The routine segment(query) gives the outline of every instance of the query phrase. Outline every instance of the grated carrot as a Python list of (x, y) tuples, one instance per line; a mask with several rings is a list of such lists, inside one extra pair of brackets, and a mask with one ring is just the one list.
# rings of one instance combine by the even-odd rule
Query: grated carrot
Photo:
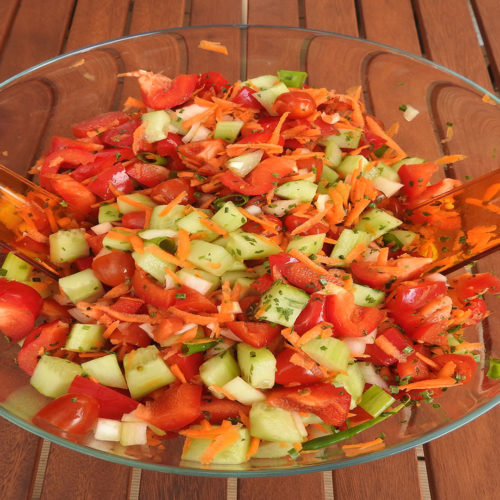
[(187, 383), (185, 376), (180, 368), (177, 364), (173, 364), (169, 366), (170, 370), (179, 381), (184, 384)]
[(315, 272), (319, 274), (325, 274), (326, 271), (320, 266), (316, 264), (309, 258), (302, 253), (297, 249), (293, 248), (295, 249), (291, 249), (288, 253), (292, 256), (296, 258), (310, 269)]
[(292, 328), (286, 328), (281, 330), (281, 334), (290, 344), (294, 346), (298, 346), (299, 345), (300, 337), (296, 332), (294, 332)]
[(158, 257), (177, 266), (190, 268), (194, 267), (190, 262), (183, 260), (179, 259), (155, 245), (150, 246), (152, 247), (148, 247), (148, 252), (149, 252)]
[(210, 444), (200, 457), (200, 462), (205, 465), (210, 464), (213, 460), (216, 455), (222, 451), (226, 449), (239, 440), (240, 435), (237, 429), (230, 429), (229, 431), (216, 437), (214, 441)]
[(451, 378), (455, 372), (456, 366), (456, 364), (452, 361), (447, 361), (441, 368), (438, 373), (438, 378)]
[(233, 289), (231, 293), (231, 301), (238, 302), (242, 291), (242, 286), (239, 282), (235, 282)]
[(182, 319), (187, 323), (192, 323), (205, 326), (215, 322), (215, 320), (213, 317), (198, 315), (186, 312), (179, 309), (175, 307), (171, 307), (170, 312), (176, 316)]
[(382, 250), (381, 248), (377, 257), (377, 265), (386, 265), (388, 260), (389, 252), (389, 248), (387, 247), (383, 247)]
[(252, 437), (249, 449), (248, 450), (245, 459), (247, 461), (253, 456), (257, 453), (260, 443), (260, 439), (256, 437)]
[(246, 210), (241, 207), (237, 207), (239, 211), (244, 217), (257, 223), (270, 232), (277, 234), (278, 232), (274, 223), (270, 222), (267, 220), (265, 220), (253, 215)]
[(455, 154), (453, 155), (445, 155), (434, 161), (437, 165), (447, 164), (450, 163), (454, 163), (458, 161), (460, 161), (466, 158), (466, 156), (464, 155), (459, 154)]
[(53, 210), (50, 208), (46, 208), (45, 207), (44, 212), (46, 215), (52, 232), (54, 233), (58, 231), (59, 229)]
[(370, 204), (371, 200), (366, 198), (363, 198), (356, 202), (353, 208), (349, 212), (347, 217), (345, 220), (344, 225), (348, 227), (351, 226), (357, 222), (361, 214), (367, 207)]
[(187, 194), (185, 191), (183, 191), (180, 193), (172, 200), (165, 206), (159, 214), (160, 217), (165, 217), (174, 207), (178, 205)]
[(281, 116), (275, 128), (272, 133), (271, 137), (269, 140), (269, 144), (273, 144), (278, 145), (278, 144), (280, 137), (280, 133), (283, 125), (286, 119), (290, 113), (286, 112), (281, 115)]
[(290, 357), (289, 361), (293, 364), (300, 367), (310, 370), (316, 366), (316, 363), (308, 356), (304, 353), (299, 350), (298, 350)]
[(294, 236), (309, 229), (322, 220), (325, 215), (331, 210), (332, 204), (328, 203), (328, 207), (324, 210), (319, 212), (305, 222), (295, 228), (290, 234)]
[(136, 208), (138, 208), (138, 211), (151, 211), (152, 209), (151, 207), (134, 199), (129, 196), (126, 195), (121, 197), (121, 201), (122, 200), (128, 204)]
[(236, 400), (236, 398), (226, 390), (223, 387), (213, 384), (207, 387), (211, 391), (213, 391), (218, 392), (222, 394), (228, 399), (234, 401)]
[(238, 411), (239, 418), (242, 423), (244, 427), (248, 428), (250, 427), (250, 423), (249, 419), (248, 414), (241, 410)]
[(331, 337), (333, 334), (332, 325), (323, 322), (316, 325), (310, 329), (300, 336), (300, 340), (298, 341), (298, 345), (302, 345), (318, 337), (324, 338), (326, 337)]
[(207, 218), (208, 219), (202, 219), (200, 220), (201, 224), (202, 224), (212, 231), (224, 237), (228, 236), (228, 232), (223, 228), (217, 224), (212, 220)]
[(417, 351), (415, 353), (416, 357), (429, 366), (434, 369), (438, 369), (439, 367), (439, 365), (433, 361), (433, 360), (422, 354)]
[(363, 254), (362, 253), (366, 250), (366, 244), (364, 243), (359, 243), (345, 256), (344, 263), (346, 264), (350, 264)]
[(120, 322), (121, 321), (117, 320), (115, 321), (109, 325), (107, 327), (102, 334), (103, 338), (109, 338), (111, 335), (116, 329), (119, 326)]
[(101, 298), (106, 300), (109, 299), (113, 299), (121, 296), (129, 292), (130, 289), (128, 285), (124, 282), (120, 284), (110, 289), (110, 290)]
[(390, 137), (376, 121), (376, 120), (371, 117), (367, 114), (366, 119), (367, 126), (370, 130), (377, 135), (386, 140), (386, 144), (391, 148), (397, 153), (401, 155), (407, 156), (404, 150)]
[(124, 107), (125, 109), (129, 109), (135, 107), (142, 109), (145, 109), (146, 107), (144, 103), (138, 99), (131, 96), (129, 96), (124, 103)]
[(343, 445), (342, 448), (344, 452), (347, 457), (353, 457), (365, 453), (379, 450), (384, 448), (385, 444), (381, 438), (374, 439), (376, 440), (368, 442), (351, 445)]
[(456, 380), (450, 377), (446, 377), (444, 378), (439, 378), (422, 380), (415, 382), (403, 385), (397, 386), (402, 390), (421, 390), (438, 388), (445, 387), (449, 387), (462, 384), (456, 382)]
[[(198, 326), (195, 326), (183, 333), (180, 337), (176, 338), (176, 343), (180, 344), (189, 341), (193, 340), (196, 336), (198, 332)], [(203, 340), (202, 338), (203, 342), (205, 342), (204, 338)]]
[(382, 334), (375, 339), (375, 343), (383, 352), (392, 357), (400, 360), (402, 356), (398, 348), (391, 342)]
[(464, 342), (459, 345), (460, 349), (469, 350), (467, 351), (477, 350), (481, 350), (484, 348), (483, 344), (479, 343)]
[(210, 41), (206, 40), (201, 40), (198, 46), (198, 48), (205, 50), (223, 54), (224, 55), (228, 55), (228, 51), (226, 47), (219, 42)]
[(120, 190), (116, 188), (112, 182), (108, 182), (108, 188), (115, 198), (123, 195), (124, 193)]
[(140, 254), (144, 254), (144, 244), (142, 239), (138, 236), (134, 234), (132, 234), (128, 236), (128, 240), (129, 240), (132, 246), (133, 250)]
[(110, 307), (100, 304), (93, 304), (81, 301), (76, 304), (77, 308), (81, 310), (86, 314), (92, 317), (90, 313), (93, 311), (97, 311), (105, 314), (114, 319), (117, 319), (124, 322), (137, 323), (149, 323), (154, 324), (158, 323), (162, 320), (161, 316), (153, 317), (147, 314), (131, 314), (117, 311)]
[(189, 255), (190, 247), (190, 241), (189, 234), (185, 229), (180, 228), (178, 232), (178, 242), (177, 253), (176, 251), (177, 256), (181, 261), (185, 261)]

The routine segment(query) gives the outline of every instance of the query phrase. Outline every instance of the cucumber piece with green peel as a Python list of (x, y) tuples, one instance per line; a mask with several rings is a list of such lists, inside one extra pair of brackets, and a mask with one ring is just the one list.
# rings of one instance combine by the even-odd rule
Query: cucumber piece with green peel
[(355, 408), (363, 393), (365, 385), (365, 380), (357, 362), (352, 362), (347, 366), (346, 374), (342, 373), (337, 374), (334, 380), (334, 386), (343, 386), (351, 396), (351, 409)]
[(156, 110), (158, 111), (153, 111), (142, 114), (141, 119), (145, 126), (144, 137), (147, 142), (152, 143), (165, 139), (167, 137), (171, 120), (166, 111), (162, 110)]
[(281, 252), (282, 250), (271, 240), (264, 236), (252, 233), (241, 232), (237, 233), (234, 232), (230, 234), (226, 248), (226, 249), (236, 260), (245, 261), (243, 260), (261, 259)]
[[(348, 229), (343, 229), (338, 238), (336, 243), (333, 248), (331, 255), (331, 257), (337, 259), (344, 260), (349, 253), (360, 243), (364, 244), (368, 244), (371, 239), (369, 234), (363, 231)], [(344, 264), (338, 264), (341, 266)]]
[(84, 352), (101, 349), (106, 343), (102, 335), (105, 329), (104, 325), (97, 324), (78, 324), (73, 324), (66, 341), (65, 348), (67, 350), (79, 352), (78, 351)]
[[(231, 380), (240, 375), (240, 370), (236, 361), (230, 352), (227, 350), (222, 353), (206, 361), (200, 366), (199, 371), (202, 382), (209, 388), (214, 385), (221, 387)], [(218, 398), (222, 398), (225, 396), (212, 389), (211, 392)]]
[(273, 109), (273, 105), (275, 101), (281, 94), (289, 92), (288, 87), (282, 82), (280, 82), (267, 89), (256, 92), (251, 95), (256, 99), (257, 99), (271, 116), (277, 116), (277, 113)]
[(136, 349), (128, 353), (124, 356), (123, 363), (125, 374), (125, 378), (132, 398), (138, 399), (159, 388), (174, 382), (176, 378), (161, 357), (159, 351), (155, 345)]
[(273, 387), (275, 382), (276, 363), (276, 359), (269, 349), (265, 348), (256, 348), (242, 342), (237, 344), (237, 357), (243, 380), (256, 389), (269, 389)]
[(127, 385), (117, 360), (117, 355), (113, 353), (85, 362), (81, 364), (84, 373), (94, 378), (103, 385), (116, 388), (127, 389)]
[(104, 288), (91, 269), (87, 269), (85, 270), (59, 279), (58, 283), (60, 288), (67, 297), (75, 304), (81, 301), (93, 302), (105, 294)]
[(336, 182), (339, 178), (339, 175), (332, 168), (327, 165), (325, 165), (324, 164), (322, 173), (321, 178), (322, 179), (326, 180), (328, 184), (332, 184)]
[(373, 417), (377, 417), (390, 407), (395, 402), (394, 398), (377, 385), (373, 385), (363, 393), (358, 404), (359, 406)]
[(302, 290), (293, 286), (284, 283), (278, 279), (263, 296), (260, 303), (263, 310), (259, 315), (259, 319), (268, 321), (272, 323), (276, 323), (286, 327), (290, 327), (294, 325), (295, 321), (307, 304), (310, 298), (308, 294)]
[(162, 285), (166, 285), (166, 274), (165, 267), (175, 272), (176, 266), (170, 262), (148, 251), (156, 245), (149, 244), (145, 244), (143, 253), (135, 252), (137, 251), (132, 252), (132, 256), (135, 262), (136, 266), (142, 269), (159, 281)]
[(225, 384), (223, 388), (228, 394), (232, 395), (234, 399), (243, 404), (248, 405), (261, 401), (265, 401), (266, 397), (264, 393), (253, 387), (248, 383), (240, 377), (236, 377)]
[(117, 203), (118, 209), (121, 214), (126, 214), (132, 212), (141, 211), (138, 207), (128, 202), (127, 200), (135, 201), (150, 208), (155, 208), (156, 204), (150, 197), (140, 193), (133, 193), (117, 197)]
[(324, 241), (326, 234), (313, 234), (315, 235), (300, 236), (295, 238), (290, 241), (287, 247), (286, 252), (288, 252), (292, 249), (298, 249), (302, 253), (308, 256), (317, 254), (323, 247)]
[(246, 272), (245, 270), (238, 270), (234, 271), (228, 271), (221, 276), (221, 281), (222, 283), (226, 281), (228, 281), (230, 285), (230, 286), (234, 286), (237, 280), (242, 278), (253, 279), (255, 278), (255, 274), (253, 273)]
[[(102, 241), (103, 247), (111, 250), (132, 251), (132, 245), (128, 239), (123, 239), (131, 234), (116, 228), (114, 228), (106, 234)], [(116, 234), (117, 238), (113, 237)]]
[(192, 240), (190, 246), (190, 251), (187, 260), (195, 266), (216, 276), (222, 276), (231, 266), (234, 260), (231, 255), (224, 247), (200, 240)]
[(411, 245), (415, 240), (417, 238), (418, 234), (414, 232), (406, 230), (402, 230), (396, 229), (397, 230), (390, 231), (383, 236), (384, 243), (389, 244), (393, 244), (392, 248), (396, 251), (403, 247), (407, 247)]
[(400, 178), (398, 173), (392, 168), (394, 167), (389, 166), (382, 162), (379, 162), (375, 168), (378, 172), (380, 176), (386, 178), (395, 182), (400, 182)]
[(228, 232), (232, 232), (238, 229), (247, 222), (246, 216), (243, 216), (233, 202), (229, 201), (224, 203), (222, 207), (212, 216), (212, 220), (219, 226), (226, 230)]
[(82, 374), (82, 369), (80, 365), (65, 359), (51, 356), (43, 354), (37, 364), (29, 383), (42, 394), (48, 397), (55, 398), (67, 393), (68, 390), (75, 376)]
[(111, 222), (120, 221), (121, 217), (120, 213), (116, 204), (105, 203), (107, 204), (103, 204), (99, 207), (98, 218), (99, 223)]
[(337, 167), (341, 164), (342, 160), (342, 151), (340, 147), (337, 143), (333, 138), (329, 137), (326, 142), (325, 149), (325, 159), (331, 164), (335, 167)]
[(397, 174), (402, 165), (415, 165), (423, 163), (427, 160), (417, 157), (409, 157), (392, 164), (392, 168)]
[(290, 88), (302, 88), (304, 83), (307, 78), (308, 74), (302, 71), (282, 70), (278, 70), (277, 73), (279, 80), (281, 81)]
[(243, 178), (251, 172), (260, 162), (262, 158), (263, 154), (263, 150), (258, 150), (231, 158), (226, 163), (227, 168), (231, 171), (236, 175)]
[[(248, 429), (244, 428), (238, 429), (239, 437), (237, 441), (221, 451), (215, 454), (210, 463), (217, 465), (236, 465), (241, 464), (247, 461), (246, 456), (250, 447), (251, 439)], [(210, 439), (200, 438), (192, 438), (189, 446), (184, 448), (182, 454), (181, 459), (185, 461), (203, 463), (203, 454), (212, 442)], [(197, 426), (192, 427), (192, 429), (201, 428)]]
[(204, 240), (209, 242), (213, 241), (219, 237), (219, 234), (213, 231), (203, 224), (202, 220), (206, 218), (197, 211), (193, 211), (188, 214), (177, 221), (177, 227), (186, 231), (190, 234), (202, 234)]
[(183, 217), (184, 217), (185, 207), (184, 205), (176, 205), (169, 211), (167, 215), (162, 215), (163, 210), (165, 209), (166, 205), (158, 205), (153, 208), (151, 217), (150, 222), (150, 229), (166, 229), (177, 230), (177, 221)]
[(264, 402), (254, 403), (249, 413), (250, 429), (250, 433), (252, 437), (256, 437), (267, 441), (278, 442), (287, 442), (294, 443), (303, 441), (304, 436), (301, 433), (296, 423), (292, 413), (283, 409), (271, 406)]
[(363, 172), (368, 164), (368, 160), (364, 156), (360, 155), (349, 155), (344, 158), (336, 169), (342, 178), (344, 178), (353, 173), (356, 169), (360, 167), (362, 172)]
[(23, 282), (29, 280), (30, 277), (33, 270), (33, 266), (32, 266), (22, 259), (13, 253), (9, 252), (6, 257), (4, 261), (0, 270), (2, 276), (9, 280), (14, 280)]
[(239, 120), (233, 120), (231, 121), (221, 121), (217, 122), (214, 133), (214, 140), (219, 138), (229, 143), (234, 143), (243, 125), (243, 121)]
[(292, 200), (299, 200), (302, 202), (308, 202), (312, 201), (318, 189), (318, 185), (313, 182), (305, 180), (300, 180), (294, 181), (287, 182), (281, 185), (275, 189), (275, 194), (281, 198)]
[(337, 144), (340, 148), (349, 149), (355, 149), (359, 146), (359, 142), (362, 134), (362, 130), (358, 129), (343, 129), (340, 127), (338, 127), (338, 133), (327, 137), (326, 142), (331, 140)]
[(226, 270), (229, 271), (245, 271), (247, 270), (247, 266), (245, 265), (243, 261), (234, 260), (232, 265)]
[(402, 221), (394, 217), (386, 211), (376, 208), (374, 208), (362, 214), (358, 222), (355, 226), (355, 229), (359, 231), (363, 231), (369, 234), (372, 241), (378, 238), (388, 232), (394, 229), (403, 223)]
[(89, 256), (89, 247), (85, 237), (85, 231), (81, 229), (74, 229), (64, 230), (62, 229), (49, 235), (50, 255), (50, 259), (52, 263), (59, 264), (67, 262), (72, 262), (79, 258)]
[(221, 281), (219, 277), (205, 271), (196, 269), (180, 269), (176, 274), (184, 285), (195, 290), (204, 295), (213, 291), (219, 288)]
[(262, 75), (257, 77), (249, 79), (241, 83), (242, 86), (256, 87), (260, 90), (266, 90), (272, 87), (278, 83), (279, 78), (275, 75)]
[(310, 340), (302, 346), (302, 350), (307, 354), (315, 361), (326, 368), (330, 371), (346, 371), (350, 360), (350, 350), (347, 344), (336, 338), (330, 337), (326, 338), (318, 338)]
[(357, 305), (367, 307), (375, 307), (379, 305), (384, 303), (385, 299), (385, 292), (371, 288), (367, 286), (357, 284), (353, 284), (353, 288), (354, 302)]

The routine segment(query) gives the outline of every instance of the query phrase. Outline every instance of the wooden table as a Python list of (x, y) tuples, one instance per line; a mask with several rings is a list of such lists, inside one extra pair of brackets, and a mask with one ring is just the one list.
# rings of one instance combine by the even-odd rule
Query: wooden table
[[(297, 26), (342, 33), (381, 42), (422, 55), (455, 70), (492, 91), (500, 85), (500, 1), (494, 0), (259, 0), (0, 0), (0, 81), (40, 61), (83, 46), (124, 35), (178, 26), (240, 23)], [(0, 485), (2, 498), (9, 500), (29, 498), (58, 499), (196, 499), (214, 500), (225, 498), (247, 500), (270, 498), (359, 499), (431, 498), (438, 499), (491, 499), (499, 497), (500, 485), (498, 439), (500, 408), (496, 408), (474, 422), (417, 450), (413, 450), (379, 461), (336, 471), (272, 479), (208, 479), (170, 475), (130, 468), (90, 458), (42, 440), (2, 420), (0, 424)]]

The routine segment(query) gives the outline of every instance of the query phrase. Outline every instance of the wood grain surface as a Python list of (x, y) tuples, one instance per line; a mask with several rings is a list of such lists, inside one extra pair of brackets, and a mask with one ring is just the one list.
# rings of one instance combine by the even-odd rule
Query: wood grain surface
[[(468, 0), (283, 0), (272, 2), (268, 0), (162, 0), (50, 0), (50, 8), (38, 0), (0, 0), (0, 81), (32, 65), (67, 51), (115, 37), (174, 26), (237, 23), (246, 18), (250, 24), (300, 26), (358, 36), (420, 54), (467, 76), (488, 89), (498, 88), (500, 81), (500, 2), (496, 0), (470, 0), (473, 9), (485, 47), (478, 42)], [(422, 482), (428, 479), (432, 498), (436, 500), (495, 499), (500, 491), (499, 461), (497, 448), (500, 412), (498, 408), (462, 428), (424, 446), (428, 477), (419, 477), (416, 454), (413, 450), (375, 462), (330, 472), (277, 478), (239, 479), (236, 488), (227, 497), (228, 485), (226, 479), (209, 479), (142, 471), (139, 488), (131, 488), (132, 469), (91, 458), (52, 444), (41, 492), (43, 499), (133, 499), (217, 500), (226, 498), (243, 500), (300, 498), (350, 500), (406, 498), (410, 500), (422, 498)], [(12, 500), (31, 498), (41, 443), (40, 439), (2, 420), (0, 426), (3, 438), (0, 442), (0, 478), (1, 498)], [(386, 88), (396, 92), (402, 77), (412, 78), (413, 102), (424, 109), (424, 78), (409, 73), (402, 62), (399, 74), (387, 75), (382, 72), (390, 55), (373, 58), (365, 70), (370, 74), (370, 85), (365, 90), (375, 113), (384, 115), (386, 126), (401, 118), (397, 110), (387, 110), (376, 99)], [(307, 69), (316, 80), (337, 78), (340, 90), (360, 83), (363, 54), (353, 51), (346, 60), (345, 54), (330, 54), (329, 65)], [(270, 41), (254, 30), (248, 34), (248, 47), (274, 43), (281, 54), (284, 68), (299, 69), (302, 61), (292, 59), (305, 39), (300, 33), (289, 42)], [(15, 157), (19, 164), (29, 164), (39, 150), (47, 116), (40, 115), (38, 123), (30, 124), (31, 145), (17, 151)], [(431, 119), (423, 114), (419, 133), (428, 138), (428, 158), (438, 157), (441, 151)], [(34, 83), (27, 92), (35, 107), (55, 97), (45, 86)], [(411, 151), (413, 129), (403, 122), (397, 139)], [(266, 60), (247, 61), (249, 77), (266, 72)], [(328, 51), (328, 42), (319, 38), (310, 43), (310, 51)], [(71, 118), (54, 116), (44, 136), (54, 133), (56, 125)], [(110, 80), (102, 99), (113, 101), (116, 82)], [(181, 55), (169, 49), (171, 68), (180, 68)], [(140, 61), (140, 53), (123, 55), (125, 64), (134, 65)], [(0, 139), (10, 142), (8, 128), (0, 117)], [(227, 39), (238, 54), (240, 40)], [(123, 96), (135, 85), (130, 81), (123, 86)], [(498, 257), (487, 262), (488, 267), (499, 267)], [(212, 55), (201, 53), (198, 57), (205, 57), (209, 68)], [(457, 176), (470, 175), (467, 164)], [(454, 107), (455, 112), (466, 112), (466, 108)], [(109, 69), (117, 63), (109, 59)], [(8, 103), (0, 102), (0, 112)], [(145, 41), (142, 50), (150, 50)], [(459, 101), (467, 106), (466, 98)], [(234, 67), (228, 63), (228, 72)]]

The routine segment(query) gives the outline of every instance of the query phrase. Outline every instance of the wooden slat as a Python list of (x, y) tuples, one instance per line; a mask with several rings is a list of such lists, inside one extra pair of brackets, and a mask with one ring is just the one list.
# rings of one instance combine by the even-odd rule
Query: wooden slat
[(185, 0), (163, 0), (160, 2), (152, 0), (135, 0), (133, 4), (133, 9), (130, 27), (130, 33), (132, 34), (174, 27), (183, 25), (185, 5)]
[(127, 18), (129, 5), (129, 0), (87, 0), (84, 2), (78, 2), (74, 14), (69, 35), (67, 40), (65, 50), (68, 52), (89, 45), (110, 39), (117, 38), (123, 35)]
[(498, 446), (497, 448), (500, 416), (500, 407), (497, 407), (473, 422), (452, 433), (433, 441), (430, 445), (424, 445), (428, 473), (429, 471), (431, 492), (433, 500), (473, 499), (490, 500), (497, 499), (500, 488), (500, 476), (498, 472)]
[(333, 472), (333, 481), (335, 500), (345, 500), (379, 498), (404, 498), (410, 500), (417, 500), (421, 498), (415, 451), (411, 450), (384, 459), (339, 470)]
[(70, 498), (75, 500), (91, 499), (122, 500), (127, 497), (130, 471), (129, 467), (101, 461), (86, 455), (52, 444), (50, 454), (48, 459), (45, 480), (43, 485), (41, 499), (48, 500)]
[(267, 0), (248, 0), (248, 24), (260, 24), (284, 26), (299, 26), (299, 13), (298, 2), (295, 0), (281, 0), (278, 2), (270, 2)]
[(354, 0), (304, 0), (305, 14), (305, 23), (307, 28), (314, 29), (318, 29), (353, 36), (358, 36), (358, 30), (355, 4)]
[(191, 9), (190, 26), (217, 24), (237, 24), (241, 22), (241, 2), (232, 0), (192, 0)]
[(324, 498), (323, 493), (323, 481), (321, 472), (312, 474), (291, 476), (290, 477), (270, 478), (248, 479), (238, 479), (238, 500), (259, 500), (265, 497), (272, 498), (276, 500), (297, 498), (298, 499), (308, 498), (318, 500)]
[(472, 4), (478, 23), (480, 27), (485, 46), (485, 49), (488, 56), (491, 70), (496, 81), (497, 87), (500, 83), (500, 3), (496, 0), (472, 0)]
[(416, 54), (420, 54), (420, 48), (416, 29), (413, 16), (412, 4), (410, 0), (364, 0), (360, 4), (365, 37), (369, 40), (375, 41), (400, 48)]
[(0, 4), (0, 52), (3, 46), (3, 45), (10, 30), (17, 8), (19, 4), (19, 0), (3, 0)]
[(37, 0), (26, 0), (21, 3), (16, 16), (9, 36), (6, 42), (0, 63), (0, 81), (35, 64), (55, 56), (60, 52), (73, 7), (73, 0), (52, 0), (48, 9), (47, 3)]
[(425, 49), (426, 56), (435, 61), (460, 73), (488, 89), (492, 87), (486, 66), (474, 29), (468, 5), (467, 0), (456, 0), (452, 2), (445, 0), (417, 0), (416, 4), (421, 34)]

